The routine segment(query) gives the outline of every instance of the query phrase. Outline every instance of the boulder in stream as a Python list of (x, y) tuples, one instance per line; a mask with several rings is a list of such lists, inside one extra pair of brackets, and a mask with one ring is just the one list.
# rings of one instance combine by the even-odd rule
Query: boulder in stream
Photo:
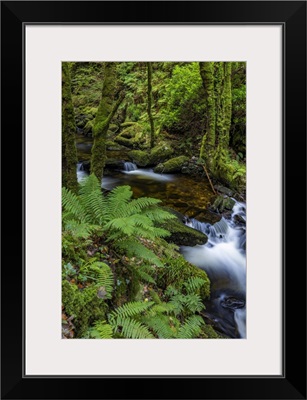
[(154, 169), (154, 172), (159, 173), (173, 173), (180, 172), (183, 166), (188, 160), (189, 158), (185, 156), (181, 156), (173, 158), (172, 158), (167, 161), (163, 163), (158, 164)]

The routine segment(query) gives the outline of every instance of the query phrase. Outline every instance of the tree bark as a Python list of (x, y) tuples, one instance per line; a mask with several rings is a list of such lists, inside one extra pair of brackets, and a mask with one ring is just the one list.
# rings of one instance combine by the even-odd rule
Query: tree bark
[(215, 102), (214, 79), (214, 62), (199, 62), (200, 73), (205, 91), (205, 97), (207, 113), (207, 120), (206, 131), (203, 138), (200, 153), (200, 158), (206, 160), (211, 161), (212, 153), (214, 149), (215, 145), (216, 138), (215, 134), (216, 126), (216, 106)]
[(147, 62), (147, 69), (148, 95), (148, 99), (147, 108), (148, 116), (150, 124), (150, 148), (153, 148), (155, 144), (155, 136), (154, 123), (152, 115), (152, 64), (151, 62)]
[(68, 62), (63, 62), (62, 65), (62, 185), (76, 193), (78, 189), (77, 174), (76, 172), (77, 156), (75, 140), (76, 128), (74, 110), (72, 102), (71, 89), (71, 82), (69, 66)]
[(94, 123), (93, 130), (93, 135), (94, 141), (92, 149), (91, 166), (91, 172), (95, 174), (98, 179), (101, 181), (106, 161), (106, 144), (107, 134), (110, 123), (123, 99), (123, 95), (121, 92), (116, 100), (116, 97), (118, 93), (117, 83), (116, 64), (113, 62), (104, 62), (104, 78), (100, 103), (98, 109)]
[(232, 112), (232, 102), (231, 79), (231, 68), (232, 70), (231, 62), (226, 62), (224, 66), (224, 76), (223, 99), (223, 125), (221, 133), (220, 131), (219, 143), (223, 149), (228, 149), (229, 145), (230, 132)]

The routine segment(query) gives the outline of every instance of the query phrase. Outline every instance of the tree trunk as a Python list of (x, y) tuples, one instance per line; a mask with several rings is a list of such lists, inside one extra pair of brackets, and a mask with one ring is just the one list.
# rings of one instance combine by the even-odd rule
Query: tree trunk
[(152, 115), (152, 64), (151, 62), (147, 62), (147, 69), (148, 81), (147, 79), (148, 85), (148, 99), (147, 108), (148, 116), (150, 124), (150, 148), (153, 148), (155, 144), (155, 136), (154, 123)]
[(204, 90), (205, 90), (205, 97), (207, 113), (207, 120), (206, 131), (202, 141), (201, 149), (200, 154), (200, 158), (206, 160), (210, 163), (213, 152), (215, 145), (216, 135), (215, 137), (216, 123), (216, 106), (215, 102), (214, 81), (214, 62), (200, 62), (199, 65), (201, 78), (202, 78)]
[(222, 148), (228, 149), (229, 145), (230, 130), (232, 113), (232, 103), (231, 80), (231, 62), (226, 62), (224, 66), (224, 76), (223, 99), (223, 124), (222, 129), (219, 136), (219, 143)]
[(62, 65), (62, 172), (62, 185), (76, 193), (78, 189), (77, 174), (76, 172), (77, 156), (75, 140), (76, 128), (74, 111), (72, 102), (71, 89), (71, 82), (69, 66), (68, 62), (63, 62)]
[(107, 134), (110, 123), (123, 99), (122, 93), (116, 100), (117, 91), (117, 83), (116, 64), (113, 62), (104, 62), (104, 78), (101, 98), (93, 128), (93, 135), (94, 141), (92, 149), (91, 166), (91, 172), (95, 174), (100, 181), (102, 178), (106, 160), (106, 144)]

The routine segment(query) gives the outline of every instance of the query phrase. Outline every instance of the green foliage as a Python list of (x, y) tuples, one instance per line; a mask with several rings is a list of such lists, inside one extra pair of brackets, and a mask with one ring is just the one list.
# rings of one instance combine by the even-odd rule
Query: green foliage
[(159, 237), (163, 237), (169, 234), (166, 230), (155, 226), (155, 223), (161, 223), (167, 220), (175, 217), (171, 214), (157, 207), (160, 202), (159, 200), (151, 198), (132, 199), (132, 192), (130, 186), (120, 186), (112, 190), (107, 197), (102, 195), (100, 185), (97, 178), (92, 175), (82, 182), (79, 194), (79, 196), (73, 194), (64, 188), (62, 193), (64, 214), (71, 220), (74, 219), (77, 223), (82, 224), (86, 223), (93, 227), (107, 236), (107, 241), (112, 243), (115, 248), (123, 252), (124, 250), (130, 256), (135, 256), (144, 259), (157, 265), (161, 264), (157, 256), (140, 241), (140, 238), (151, 240)]
[(94, 323), (94, 327), (90, 328), (88, 332), (88, 334), (89, 338), (102, 339), (109, 339), (113, 338), (113, 330), (111, 326), (104, 321), (97, 321)]
[(246, 183), (246, 165), (237, 161), (237, 159), (231, 158), (228, 150), (218, 147), (215, 153), (213, 160), (214, 160), (213, 167), (213, 171), (216, 177), (231, 187), (235, 189), (240, 190), (245, 189)]
[[(198, 113), (203, 111), (203, 102), (200, 94), (202, 94), (202, 83), (197, 62), (191, 63), (184, 63), (181, 65), (176, 65), (172, 72), (172, 77), (167, 81), (163, 98), (159, 99), (159, 104), (162, 110), (160, 115), (161, 125), (167, 128), (169, 128), (176, 124), (181, 126), (186, 124)], [(191, 113), (189, 118), (186, 121), (187, 112)], [(185, 125), (184, 128), (188, 128)]]
[(81, 266), (80, 271), (81, 279), (86, 280), (91, 279), (98, 288), (98, 297), (100, 298), (107, 299), (112, 297), (112, 293), (114, 284), (114, 279), (113, 274), (109, 266), (102, 262), (97, 261), (94, 259), (93, 263), (91, 261)]
[(196, 315), (194, 315), (187, 319), (185, 323), (179, 328), (178, 337), (178, 338), (183, 339), (189, 339), (197, 337), (200, 334), (202, 325), (204, 325), (204, 321), (203, 320), (200, 316)]
[(62, 302), (66, 312), (70, 315), (74, 317), (74, 324), (76, 328), (77, 337), (82, 337), (94, 321), (104, 319), (107, 306), (105, 302), (97, 296), (98, 289), (97, 286), (92, 286), (86, 287), (81, 291), (76, 284), (70, 283), (65, 278), (62, 282)]

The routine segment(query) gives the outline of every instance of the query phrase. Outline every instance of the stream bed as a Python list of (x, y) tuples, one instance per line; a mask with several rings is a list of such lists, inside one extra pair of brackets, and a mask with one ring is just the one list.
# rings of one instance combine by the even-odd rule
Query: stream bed
[[(219, 332), (226, 337), (235, 338), (246, 338), (246, 253), (245, 249), (246, 243), (246, 204), (236, 201), (231, 213), (223, 217), (209, 211), (208, 207), (214, 196), (208, 182), (205, 177), (193, 177), (181, 174), (155, 174), (152, 169), (140, 169), (134, 164), (130, 162), (125, 162), (122, 170), (112, 170), (110, 176), (104, 176), (102, 180), (102, 188), (110, 190), (119, 185), (130, 185), (135, 197), (147, 196), (160, 199), (163, 205), (170, 207), (184, 215), (187, 225), (203, 232), (208, 236), (208, 242), (204, 245), (197, 245), (193, 247), (181, 246), (180, 250), (183, 256), (190, 262), (206, 271), (211, 281), (211, 299), (205, 302), (206, 309), (203, 314), (204, 318)], [(88, 175), (82, 168), (81, 161), (77, 166), (77, 174), (79, 182)]]

